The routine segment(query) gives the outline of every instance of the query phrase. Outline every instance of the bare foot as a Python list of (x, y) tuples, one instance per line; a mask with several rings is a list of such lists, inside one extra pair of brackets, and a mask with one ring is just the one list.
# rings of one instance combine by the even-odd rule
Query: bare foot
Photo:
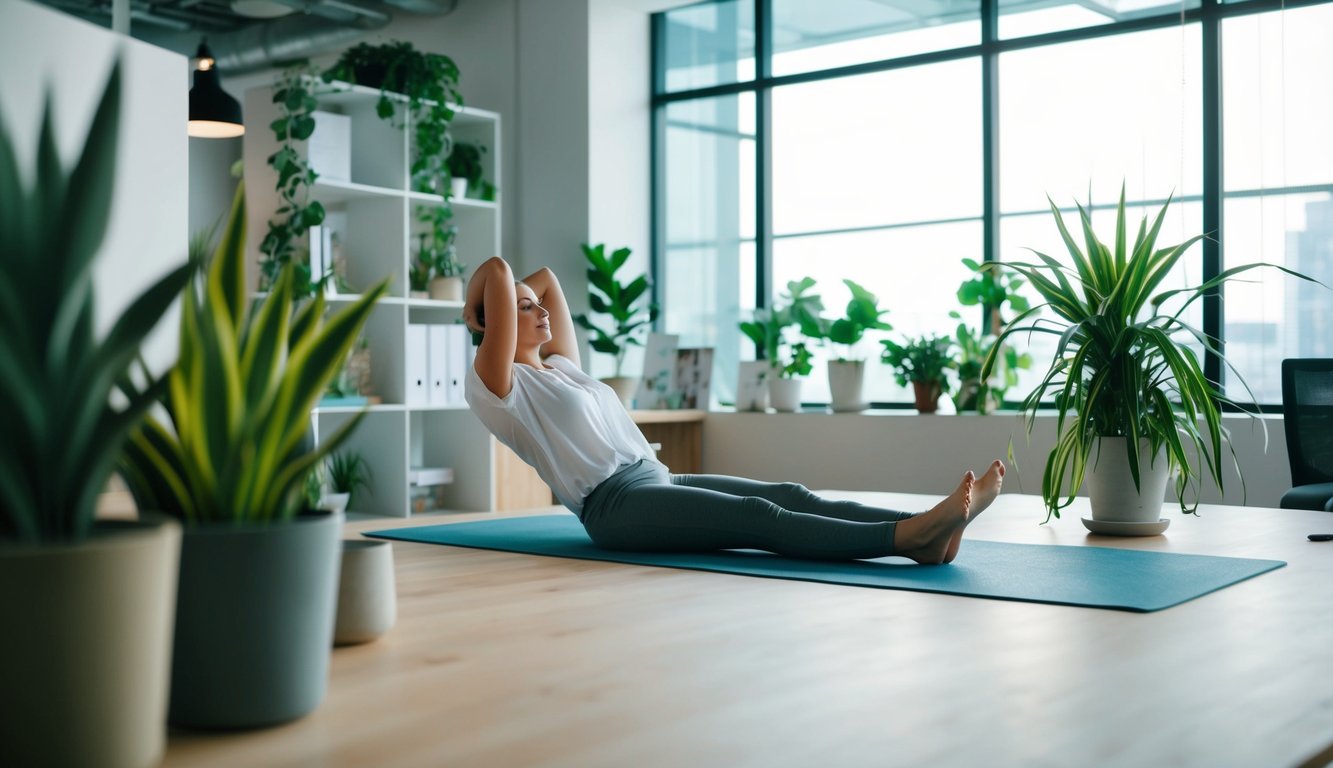
[[(1005, 471), (1005, 467), (1002, 461), (996, 459), (988, 468), (981, 478), (974, 483), (968, 518), (968, 523), (992, 503), (1000, 491)], [(961, 543), (963, 529), (959, 528), (952, 536), (946, 549), (943, 562), (948, 563), (952, 562), (956, 556)]]
[(975, 477), (970, 469), (963, 477), (955, 491), (930, 510), (898, 522), (895, 531), (895, 542), (896, 554), (909, 558), (921, 564), (939, 564), (944, 562), (954, 535), (961, 532), (968, 522)]

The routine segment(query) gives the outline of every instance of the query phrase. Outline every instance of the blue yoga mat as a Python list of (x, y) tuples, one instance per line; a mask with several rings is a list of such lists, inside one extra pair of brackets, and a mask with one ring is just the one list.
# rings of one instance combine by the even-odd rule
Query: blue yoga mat
[(620, 552), (595, 547), (573, 515), (544, 515), (367, 532), (366, 536), (423, 543), (469, 547), (539, 555), (689, 569), (754, 576), (1021, 601), (1150, 612), (1176, 605), (1285, 565), (1280, 561), (1152, 552), (1085, 546), (1036, 545), (966, 540), (953, 564), (942, 566), (919, 566), (897, 558), (840, 562), (799, 560), (751, 550), (735, 550), (690, 554)]

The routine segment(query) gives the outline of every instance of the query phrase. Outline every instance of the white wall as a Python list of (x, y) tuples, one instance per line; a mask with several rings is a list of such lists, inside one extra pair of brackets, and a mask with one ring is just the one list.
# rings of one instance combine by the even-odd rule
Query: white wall
[[(1040, 494), (1043, 468), (1055, 431), (1055, 416), (1039, 416), (1029, 441), (1022, 421), (1016, 414), (968, 415), (921, 415), (905, 411), (874, 411), (857, 414), (807, 413), (790, 414), (717, 412), (708, 414), (704, 429), (703, 463), (705, 472), (746, 476), (773, 481), (796, 481), (813, 488), (943, 494), (955, 487), (963, 471), (983, 468), (994, 458), (1007, 458), (1011, 438), (1018, 469), (1006, 478), (1005, 491)], [(1230, 466), (1223, 480), (1225, 494), (1206, 487), (1202, 501), (1275, 507), (1291, 482), (1281, 417), (1269, 416), (1255, 421), (1243, 416), (1226, 416), (1223, 423), (1231, 432), (1246, 485), (1244, 490)], [(1264, 426), (1267, 430), (1267, 451), (1264, 447)]]
[[(40, 122), (44, 90), (53, 88), (57, 143), (65, 167), (74, 164), (118, 50), (124, 58), (124, 73), (116, 177), (110, 223), (94, 269), (98, 327), (105, 330), (143, 289), (186, 260), (189, 183), (187, 153), (188, 92), (184, 57), (127, 38), (59, 12), (19, 0), (0, 1), (0, 114), (16, 145), (18, 160), (31, 172)], [(144, 349), (150, 365), (160, 370), (174, 361), (176, 322), (170, 316), (162, 322)]]

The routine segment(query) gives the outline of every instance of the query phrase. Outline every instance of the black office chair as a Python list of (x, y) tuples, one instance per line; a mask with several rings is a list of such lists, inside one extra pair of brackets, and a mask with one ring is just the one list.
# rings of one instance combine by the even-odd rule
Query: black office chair
[(1322, 510), (1333, 512), (1333, 358), (1283, 359), (1282, 376), (1284, 422), (1293, 487), (1283, 495), (1280, 505), (1284, 508)]

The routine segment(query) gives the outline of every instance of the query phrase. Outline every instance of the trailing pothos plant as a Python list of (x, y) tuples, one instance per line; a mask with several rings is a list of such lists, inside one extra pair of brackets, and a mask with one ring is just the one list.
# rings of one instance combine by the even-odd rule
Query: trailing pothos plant
[(107, 229), (115, 179), (123, 71), (118, 61), (107, 83), (78, 160), (67, 173), (58, 154), (51, 98), (47, 97), (31, 186), (26, 186), (7, 130), (0, 122), (0, 240), (5, 246), (0, 262), (0, 442), (0, 541), (16, 540), (25, 544), (74, 542), (85, 538), (92, 526), (97, 498), (131, 429), (164, 390), (166, 380), (149, 378), (141, 390), (122, 400), (111, 397), (115, 384), (129, 369), (147, 335), (156, 326), (189, 277), (188, 265), (171, 270), (133, 301), (105, 335), (96, 334), (92, 269)]
[(301, 61), (288, 66), (279, 76), (271, 101), (279, 107), (279, 117), (269, 124), (280, 146), (266, 161), (277, 174), (276, 188), (281, 203), (268, 223), (268, 230), (260, 245), (264, 258), (260, 263), (260, 289), (270, 289), (281, 271), (291, 264), (294, 275), (294, 289), (298, 298), (309, 297), (315, 290), (308, 258), (302, 258), (301, 238), (311, 227), (321, 225), (325, 218), (325, 210), (319, 200), (310, 200), (310, 188), (318, 177), (296, 145), (309, 139), (317, 126), (313, 113), (319, 104), (311, 90), (313, 70), (308, 62)]
[[(238, 190), (227, 225), (205, 277), (197, 272), (182, 295), (179, 341), (181, 358), (167, 376), (168, 386), (162, 401), (166, 422), (150, 416), (139, 423), (123, 453), (118, 467), (140, 509), (159, 510), (193, 524), (216, 522), (272, 522), (290, 519), (303, 508), (303, 490), (308, 475), (351, 434), (364, 412), (357, 414), (314, 448), (305, 441), (309, 414), (330, 381), (339, 371), (378, 299), (388, 290), (386, 279), (341, 310), (329, 314), (323, 292), (298, 307), (295, 299), (297, 274), (293, 264), (280, 269), (269, 292), (253, 307), (245, 289), (243, 258), (245, 238), (244, 187)], [(121, 388), (136, 397), (143, 396), (126, 376)]]
[(739, 323), (740, 330), (759, 347), (764, 359), (769, 361), (771, 368), (782, 378), (806, 377), (812, 370), (812, 354), (805, 342), (788, 339), (787, 328), (798, 328), (802, 337), (818, 341), (825, 331), (819, 316), (824, 309), (820, 295), (808, 293), (817, 284), (813, 278), (806, 277), (800, 280), (788, 282), (786, 291), (772, 309), (759, 309), (754, 312), (753, 319)]
[[(1004, 328), (981, 369), (983, 380), (997, 367), (1002, 342), (1015, 333), (1045, 333), (1059, 338), (1054, 355), (1039, 385), (1023, 401), (1029, 433), (1042, 402), (1053, 400), (1057, 411), (1056, 442), (1047, 459), (1041, 488), (1048, 519), (1070, 504), (1083, 483), (1093, 445), (1103, 436), (1124, 436), (1128, 462), (1137, 489), (1140, 483), (1140, 441), (1147, 441), (1150, 460), (1162, 453), (1176, 473), (1176, 496), (1184, 513), (1197, 511), (1199, 483), (1206, 474), (1221, 490), (1223, 483), (1223, 442), (1230, 443), (1221, 421), (1221, 403), (1236, 405), (1203, 372), (1191, 343), (1219, 356), (1243, 385), (1245, 380), (1222, 355), (1215, 340), (1181, 319), (1190, 304), (1242, 273), (1265, 265), (1304, 279), (1309, 278), (1284, 267), (1259, 262), (1234, 266), (1197, 286), (1154, 293), (1188, 249), (1204, 235), (1196, 235), (1179, 244), (1159, 247), (1156, 242), (1171, 199), (1167, 200), (1150, 225), (1145, 215), (1132, 242), (1127, 238), (1124, 191), (1122, 185), (1113, 241), (1108, 246), (1094, 233), (1088, 209), (1078, 205), (1083, 245), (1070, 233), (1058, 208), (1050, 201), (1051, 211), (1071, 261), (1068, 265), (1035, 250), (1039, 262), (1007, 264), (1028, 279), (1044, 301), (1018, 316)], [(1185, 501), (1189, 488), (1195, 489), (1192, 502)], [(1037, 316), (1048, 309), (1055, 317)]]
[(455, 114), (453, 107), (462, 104), (462, 97), (458, 89), (459, 69), (449, 56), (419, 51), (407, 41), (392, 41), (380, 45), (362, 43), (345, 50), (336, 63), (321, 75), (325, 82), (342, 81), (380, 88), (380, 97), (376, 106), (377, 114), (381, 119), (393, 121), (398, 113), (394, 103), (405, 97), (407, 115), (413, 127), (414, 153), (411, 168), (413, 190), (447, 195), (448, 183), (446, 162), (453, 147), (450, 126)]

